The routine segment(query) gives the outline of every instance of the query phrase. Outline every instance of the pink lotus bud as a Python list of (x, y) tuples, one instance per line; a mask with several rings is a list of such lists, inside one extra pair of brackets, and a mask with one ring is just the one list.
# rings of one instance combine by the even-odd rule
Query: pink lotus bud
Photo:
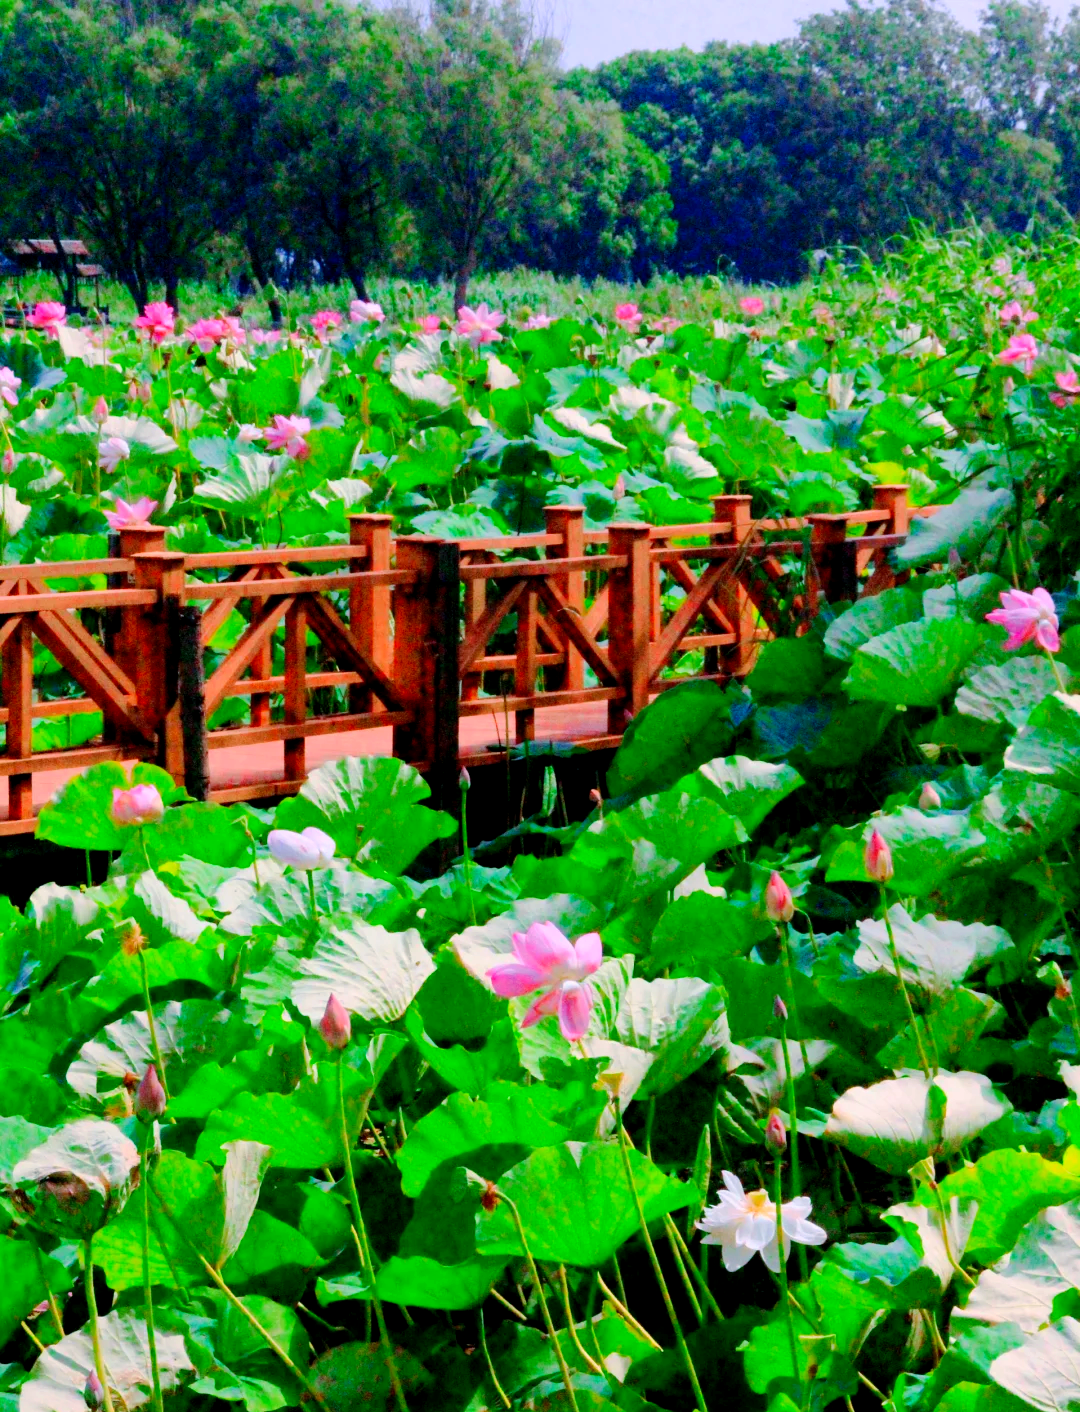
[(771, 875), (765, 891), (765, 901), (767, 917), (773, 922), (786, 923), (790, 921), (794, 913), (794, 900), (790, 889), (779, 873), (774, 871)]
[(594, 788), (589, 791), (589, 800), (595, 805), (600, 805), (602, 802), (602, 795), (599, 789)]
[(866, 845), (864, 855), (864, 866), (871, 878), (883, 884), (889, 882), (895, 873), (889, 846), (878, 830), (874, 829)]
[(136, 1091), (134, 1101), (134, 1109), (136, 1116), (147, 1121), (160, 1118), (166, 1110), (167, 1098), (164, 1088), (159, 1079), (154, 1064), (150, 1064), (147, 1069)]
[(137, 400), (144, 404), (149, 404), (152, 398), (152, 387), (150, 381), (143, 381), (139, 383), (136, 392), (136, 396)]
[(773, 1009), (774, 1018), (786, 1023), (788, 1016), (788, 1008), (780, 995), (774, 996)]
[(787, 1144), (787, 1136), (785, 1127), (778, 1111), (774, 1109), (770, 1113), (764, 1134), (765, 1145), (772, 1154), (777, 1155), (785, 1151)]
[(104, 1403), (104, 1390), (95, 1370), (91, 1370), (86, 1380), (83, 1391), (83, 1397), (86, 1407), (93, 1412), (102, 1407)]
[(467, 768), (463, 767), (460, 772), (458, 781), (459, 789), (463, 792), (469, 791), (471, 784), (471, 776)]
[(327, 1045), (333, 1049), (344, 1049), (351, 1039), (351, 1024), (348, 1012), (332, 993), (328, 999), (324, 1014), (319, 1023), (319, 1030)]
[(109, 407), (107, 401), (103, 396), (99, 396), (94, 403), (92, 408), (91, 415), (94, 421), (101, 425), (109, 417)]
[(920, 793), (918, 804), (920, 809), (924, 810), (939, 809), (942, 804), (941, 796), (931, 782), (925, 782)]
[(612, 490), (613, 498), (617, 501), (621, 499), (625, 496), (625, 482), (621, 471), (615, 481)]
[(15, 469), (15, 453), (10, 447), (4, 451), (2, 459), (2, 468), (4, 474), (9, 474)]
[(114, 787), (112, 799), (111, 814), (113, 822), (119, 825), (134, 825), (139, 826), (160, 820), (164, 816), (165, 808), (159, 792), (155, 786), (147, 784), (139, 784), (126, 791)]
[(962, 559), (958, 550), (954, 547), (949, 548), (948, 555), (948, 567), (951, 572), (956, 573), (962, 565)]

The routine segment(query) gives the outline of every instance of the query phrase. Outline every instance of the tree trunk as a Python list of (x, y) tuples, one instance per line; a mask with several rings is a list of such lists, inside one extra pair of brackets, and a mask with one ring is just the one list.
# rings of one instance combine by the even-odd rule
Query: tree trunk
[(178, 297), (178, 277), (170, 275), (166, 280), (165, 293), (165, 302), (173, 309), (174, 313), (179, 312)]
[(454, 304), (454, 309), (457, 314), (467, 302), (469, 280), (476, 267), (476, 255), (474, 250), (470, 248), (455, 273)]
[(369, 301), (369, 296), (367, 291), (365, 278), (363, 270), (350, 265), (348, 272), (349, 277), (355, 291), (357, 299), (367, 302)]

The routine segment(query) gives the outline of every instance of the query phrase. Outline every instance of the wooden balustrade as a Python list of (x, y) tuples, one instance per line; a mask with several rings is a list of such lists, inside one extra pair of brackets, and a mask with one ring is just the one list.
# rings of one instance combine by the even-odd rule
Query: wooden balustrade
[[(880, 486), (869, 511), (754, 521), (750, 496), (717, 496), (712, 521), (664, 526), (625, 524), (587, 530), (580, 506), (548, 507), (545, 533), (452, 541), (426, 536), (392, 537), (389, 515), (351, 515), (348, 544), (185, 555), (169, 551), (162, 527), (136, 525), (114, 537), (109, 559), (0, 567), (0, 719), (7, 730), (0, 771), (8, 779), (8, 817), (0, 821), (0, 834), (33, 831), (32, 778), (41, 771), (82, 768), (102, 760), (156, 760), (196, 796), (225, 800), (269, 798), (297, 791), (306, 777), (306, 741), (314, 736), (392, 728), (392, 752), (426, 772), (437, 804), (454, 807), (459, 761), (495, 760), (500, 754), (462, 752), (458, 722), (464, 717), (490, 715), (505, 750), (510, 723), (516, 744), (536, 738), (538, 711), (606, 702), (606, 725), (579, 742), (594, 747), (615, 745), (630, 719), (658, 692), (689, 678), (729, 680), (750, 672), (760, 643), (780, 631), (803, 631), (821, 602), (881, 591), (895, 582), (887, 552), (905, 539), (912, 515), (904, 486)], [(282, 775), (210, 789), (209, 752), (282, 742)], [(98, 739), (61, 749), (33, 750), (34, 721), (75, 719), (97, 709), (104, 717)], [(42, 701), (34, 675), (34, 640), (50, 651), (82, 694)], [(246, 720), (217, 724), (214, 717), (237, 698), (247, 698)], [(108, 588), (62, 590), (63, 582), (106, 574)]]

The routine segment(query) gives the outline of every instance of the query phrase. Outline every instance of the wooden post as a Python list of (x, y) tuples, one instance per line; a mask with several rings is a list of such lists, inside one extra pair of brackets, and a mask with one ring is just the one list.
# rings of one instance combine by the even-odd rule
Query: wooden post
[[(747, 564), (739, 563), (737, 556), (731, 563), (731, 575), (716, 595), (736, 641), (723, 654), (725, 669), (732, 677), (742, 678), (752, 669), (756, 654), (755, 625), (752, 601), (745, 585), (745, 577), (750, 570)], [(752, 495), (723, 495), (713, 497), (713, 520), (719, 523), (728, 522), (731, 526), (731, 542), (741, 547), (749, 541), (753, 533)]]
[[(307, 633), (306, 603), (301, 597), (287, 610), (285, 618), (285, 666), (284, 717), (286, 725), (304, 724), (307, 712), (306, 667)], [(302, 737), (284, 740), (284, 772), (287, 781), (306, 779), (306, 738)]]
[(178, 700), (178, 642), (170, 629), (177, 621), (177, 609), (184, 604), (185, 582), (185, 556), (179, 552), (141, 552), (134, 556), (134, 578), (136, 588), (153, 590), (157, 595), (157, 604), (136, 607), (133, 627), (136, 652), (134, 678), (137, 704), (147, 723), (159, 732), (158, 761), (180, 784), (184, 778), (183, 737)]
[[(514, 691), (518, 697), (531, 697), (536, 689), (537, 655), (538, 600), (536, 588), (530, 582), (518, 600), (515, 674)], [(515, 739), (518, 744), (535, 739), (535, 713), (532, 707), (515, 711)]]
[(458, 656), (460, 633), (460, 551), (458, 543), (421, 535), (397, 538), (396, 567), (417, 573), (416, 583), (396, 586), (394, 593), (394, 685), (403, 706), (414, 714), (411, 723), (394, 727), (393, 751), (397, 757), (424, 767), (427, 771), (433, 806), (456, 814), (459, 807), (458, 772), (458, 711), (459, 689)]
[(201, 639), (201, 611), (194, 605), (181, 604), (177, 606), (175, 614), (178, 654), (178, 692), (184, 767), (184, 784), (188, 794), (200, 801), (208, 800), (210, 786), (205, 709), (205, 684), (203, 650)]
[[(256, 652), (250, 665), (249, 673), (252, 680), (265, 680), (273, 675), (273, 640), (271, 636)], [(251, 725), (263, 727), (271, 725), (271, 694), (267, 692), (254, 692), (249, 699), (249, 720)], [(266, 600), (251, 599), (251, 621), (253, 625), (259, 622), (268, 610)]]
[[(353, 587), (349, 595), (349, 624), (354, 639), (370, 661), (388, 675), (392, 675), (392, 642), (391, 637), (392, 587), (369, 587), (361, 584)], [(363, 561), (349, 561), (350, 572), (360, 569), (375, 571), (389, 570), (393, 548), (391, 532), (393, 515), (372, 513), (349, 515), (350, 544), (366, 547), (367, 553)], [(349, 709), (353, 712), (383, 709), (382, 703), (362, 683), (349, 688)]]
[(609, 572), (608, 653), (617, 679), (623, 690), (622, 697), (608, 702), (609, 733), (622, 734), (627, 719), (648, 705), (651, 674), (650, 649), (650, 526), (640, 523), (615, 523), (610, 526), (609, 553), (627, 557), (627, 567)]
[[(143, 609), (126, 607), (110, 611), (115, 615), (111, 655), (128, 677), (135, 681), (138, 673), (139, 636), (138, 624)], [(125, 559), (133, 559), (137, 554), (165, 552), (165, 531), (162, 527), (144, 525), (124, 527), (117, 536), (118, 555)], [(134, 570), (125, 575), (110, 576), (109, 586), (118, 588), (135, 586), (136, 578)]]
[[(561, 544), (547, 546), (547, 558), (575, 558), (584, 556), (584, 508), (580, 506), (547, 506), (545, 510), (546, 532), (560, 536)], [(551, 581), (572, 609), (583, 617), (585, 609), (585, 572), (580, 570), (570, 572)], [(584, 686), (584, 658), (568, 641), (566, 647), (566, 662), (560, 685), (565, 690), (581, 690)]]
[[(33, 639), (29, 618), (21, 617), (2, 648), (2, 697), (8, 712), (5, 753), (8, 759), (28, 759), (32, 753), (33, 651)], [(33, 814), (32, 795), (33, 774), (29, 773), (11, 774), (8, 779), (9, 819), (29, 819)], [(19, 592), (26, 587), (20, 584)]]
[(908, 488), (906, 484), (887, 484), (874, 487), (873, 494), (874, 508), (889, 511), (889, 519), (881, 528), (881, 532), (889, 534), (907, 534), (910, 528), (911, 512), (908, 503)]
[(805, 517), (812, 528), (811, 551), (822, 595), (827, 602), (852, 601), (857, 597), (856, 555), (857, 541), (847, 542), (848, 521), (844, 514), (815, 514)]

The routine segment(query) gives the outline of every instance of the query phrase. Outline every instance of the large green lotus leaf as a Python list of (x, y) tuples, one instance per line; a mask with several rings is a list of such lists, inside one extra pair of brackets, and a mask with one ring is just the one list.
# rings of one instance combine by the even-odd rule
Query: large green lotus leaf
[[(158, 1047), (166, 1068), (171, 1096), (182, 1090), (187, 1073), (211, 1059), (227, 1061), (252, 1033), (216, 1001), (192, 999), (155, 1006), (153, 1012)], [(146, 1010), (136, 1010), (107, 1026), (94, 1039), (81, 1046), (78, 1059), (68, 1068), (66, 1079), (73, 1089), (83, 1097), (104, 1101), (114, 1099), (124, 1087), (125, 1077), (132, 1074), (141, 1077), (154, 1057)]]
[(1010, 583), (996, 573), (977, 573), (960, 580), (927, 590), (922, 595), (923, 613), (926, 618), (950, 618), (961, 616), (977, 623), (985, 621), (987, 613), (999, 606), (1000, 594), (1012, 588)]
[[(889, 908), (889, 920), (904, 979), (935, 994), (945, 994), (951, 987), (964, 980), (973, 969), (1013, 950), (1012, 940), (1004, 929), (979, 923), (960, 923), (928, 914), (917, 920), (898, 902)], [(895, 973), (886, 921), (867, 918), (858, 923), (859, 946), (853, 957), (854, 965), (866, 972), (884, 971)]]
[[(263, 877), (262, 886), (257, 888), (245, 879), (240, 886), (227, 884), (219, 892), (219, 900), (232, 906), (221, 924), (222, 930), (238, 935), (249, 936), (257, 926), (272, 926), (279, 935), (307, 939), (311, 926), (310, 888), (306, 878), (291, 871)], [(393, 883), (370, 877), (352, 868), (334, 866), (314, 871), (316, 906), (321, 919), (338, 914), (365, 915), (376, 905), (397, 895)], [(260, 870), (267, 868), (267, 860), (261, 860)]]
[(457, 1310), (472, 1308), (482, 1303), (505, 1268), (507, 1260), (497, 1257), (479, 1256), (456, 1265), (445, 1265), (425, 1256), (394, 1256), (378, 1272), (376, 1283), (377, 1292), (384, 1302), (430, 1309)]
[(30, 1122), (20, 1116), (0, 1117), (0, 1183), (11, 1185), (15, 1166), (31, 1152), (42, 1145), (55, 1129)]
[(419, 931), (390, 932), (380, 926), (370, 926), (360, 922), (331, 927), (321, 936), (311, 957), (297, 959), (290, 998), (298, 1010), (315, 1024), (322, 1018), (330, 993), (335, 995), (346, 1010), (370, 1021), (393, 1021), (402, 1016), (435, 968), (434, 960), (424, 947)]
[(906, 587), (885, 589), (879, 594), (859, 599), (834, 619), (825, 632), (824, 645), (829, 656), (840, 661), (851, 661), (857, 650), (870, 641), (903, 624), (920, 620), (923, 615), (922, 597), (915, 591)]
[(947, 1068), (960, 1059), (985, 1031), (999, 1027), (1007, 1016), (1004, 1008), (992, 998), (957, 985), (932, 995), (930, 1003), (919, 1016), (917, 1034), (909, 1023), (881, 1049), (876, 1057), (882, 1067), (895, 1070), (919, 1068), (919, 1044), (939, 1063)]
[[(66, 847), (96, 850), (123, 850), (128, 843), (132, 828), (115, 825), (111, 818), (113, 789), (127, 790), (136, 784), (152, 784), (157, 788), (164, 803), (170, 804), (187, 798), (186, 792), (163, 769), (145, 762), (138, 762), (130, 769), (115, 761), (105, 761), (70, 780), (44, 805), (38, 818), (36, 836)], [(148, 831), (156, 826), (146, 825)]]
[[(484, 984), (466, 970), (451, 947), (444, 945), (436, 955), (436, 969), (421, 988), (416, 997), (416, 1009), (423, 1022), (423, 1027), (430, 1040), (437, 1044), (467, 1043), (482, 1040), (489, 1034), (493, 1024), (505, 1014), (503, 1002)], [(428, 915), (424, 919), (426, 932)]]
[[(84, 1388), (95, 1363), (91, 1335), (85, 1327), (47, 1348), (38, 1358), (19, 1394), (19, 1412), (86, 1412)], [(150, 1352), (146, 1322), (134, 1313), (113, 1311), (99, 1320), (102, 1361), (108, 1373), (109, 1386), (128, 1410), (151, 1402), (152, 1378)], [(178, 1387), (193, 1367), (183, 1336), (158, 1327), (156, 1331), (157, 1359), (163, 1393)]]
[(139, 1164), (139, 1155), (134, 1143), (115, 1125), (95, 1119), (80, 1119), (57, 1130), (18, 1161), (12, 1172), (12, 1181), (33, 1209), (32, 1221), (43, 1229), (66, 1239), (86, 1239), (122, 1211), (131, 1193), (133, 1180)]
[[(235, 1305), (215, 1290), (199, 1292), (199, 1304), (186, 1319), (188, 1349), (201, 1376), (191, 1384), (192, 1392), (229, 1401), (242, 1401), (248, 1412), (270, 1412), (299, 1405), (302, 1389)], [(288, 1354), (297, 1367), (305, 1367), (310, 1357), (310, 1344), (295, 1309), (260, 1295), (245, 1295), (241, 1303)]]
[[(617, 1141), (584, 1143), (570, 1142), (560, 1146), (540, 1149), (501, 1177), (499, 1185), (516, 1204), (534, 1258), (587, 1267), (601, 1266), (638, 1228), (638, 1217)], [(649, 1222), (698, 1200), (697, 1188), (669, 1177), (635, 1149), (629, 1152), (635, 1187)], [(519, 1256), (523, 1254), (509, 1210), (503, 1205), (477, 1216), (477, 1249), (482, 1254)]]
[[(1003, 1149), (985, 1153), (978, 1161), (944, 1177), (938, 1186), (947, 1201), (954, 1195), (962, 1199), (974, 1198), (978, 1203), (978, 1216), (967, 1245), (967, 1255), (985, 1266), (992, 1264), (1013, 1248), (1022, 1227), (1040, 1211), (1080, 1198), (1080, 1175), (1034, 1153)], [(931, 1193), (921, 1190), (917, 1199), (936, 1208), (936, 1200)]]
[(815, 633), (797, 637), (780, 637), (762, 644), (752, 671), (745, 681), (756, 702), (804, 698), (822, 691), (830, 675), (837, 670), (836, 662), (826, 657), (822, 637)]
[(231, 1288), (240, 1292), (253, 1290), (287, 1302), (300, 1300), (312, 1277), (325, 1263), (311, 1242), (294, 1227), (262, 1210), (255, 1210), (236, 1250), (222, 1267), (222, 1277)]
[[(478, 1148), (512, 1146), (527, 1149), (559, 1144), (567, 1140), (581, 1115), (567, 1113), (567, 1100), (561, 1091), (539, 1084), (523, 1087), (503, 1081), (491, 1084), (483, 1099), (473, 1099), (461, 1093), (452, 1095), (416, 1123), (396, 1157), (402, 1174), (402, 1189), (406, 1196), (418, 1197), (433, 1172), (442, 1164), (452, 1161), (471, 1165), (463, 1160)], [(594, 1116), (603, 1105), (603, 1095), (597, 1095), (599, 1102), (593, 1109)]]
[(805, 782), (797, 771), (785, 764), (774, 764), (737, 755), (732, 757), (715, 759), (699, 767), (689, 778), (682, 781), (680, 787), (693, 797), (712, 798), (742, 823), (748, 834), (752, 835), (774, 807)]
[(1000, 1268), (984, 1270), (970, 1295), (963, 1313), (963, 1318), (991, 1324), (1013, 1323), (1030, 1334), (1051, 1320), (1054, 1300), (1059, 1295), (1080, 1285), (1080, 1202), (1075, 1200), (1065, 1205), (1053, 1206), (1041, 1211), (1022, 1230), (1008, 1259)]
[(1080, 696), (1056, 691), (1040, 702), (1031, 713), (1026, 724), (1021, 727), (1005, 755), (1005, 768), (1038, 777), (1041, 782), (1074, 792), (1080, 792)]
[(410, 1037), (429, 1066), (449, 1087), (471, 1095), (479, 1095), (495, 1080), (515, 1076), (522, 1068), (516, 1028), (512, 1020), (506, 1017), (494, 1023), (485, 1041), (479, 1048), (458, 1044), (445, 1045), (436, 1043), (426, 1033), (423, 1020), (414, 1006), (405, 1013), (405, 1025)]
[[(385, 1351), (380, 1343), (342, 1343), (320, 1356), (311, 1366), (308, 1376), (322, 1398), (320, 1405), (327, 1412), (355, 1412), (359, 1408), (371, 1408), (373, 1412), (383, 1412), (394, 1405), (394, 1391)], [(415, 1357), (399, 1346), (394, 1350), (397, 1375), (406, 1397), (431, 1380), (430, 1376)]]
[[(148, 982), (152, 992), (186, 983), (204, 988), (209, 993), (219, 992), (228, 986), (232, 965), (223, 955), (214, 933), (200, 923), (201, 935), (197, 943), (179, 940), (152, 947), (143, 952)], [(118, 951), (87, 984), (78, 997), (79, 1030), (82, 1034), (95, 1032), (108, 1016), (143, 995), (143, 982), (139, 956)]]
[(52, 1256), (38, 1254), (32, 1242), (27, 1240), (5, 1239), (0, 1245), (0, 1338), (6, 1343), (16, 1331), (22, 1321), (31, 1317), (32, 1311), (51, 1293), (63, 1303), (63, 1297), (74, 1283), (75, 1273)]
[(958, 712), (985, 722), (1016, 727), (1024, 726), (1036, 706), (1058, 689), (1052, 664), (1043, 656), (1031, 657), (1015, 657), (1002, 664), (986, 666), (974, 673), (957, 691), (955, 705)]
[(954, 1198), (944, 1204), (944, 1212), (913, 1203), (900, 1203), (892, 1206), (882, 1215), (882, 1219), (907, 1241), (933, 1272), (943, 1293), (955, 1275), (954, 1260), (962, 1260), (977, 1211), (976, 1201)]
[(851, 701), (833, 696), (819, 696), (757, 709), (751, 719), (761, 756), (768, 759), (793, 758), (804, 772), (835, 770), (854, 766), (875, 746), (895, 714), (896, 707), (875, 702)]
[(730, 1033), (726, 1012), (726, 995), (723, 987), (692, 978), (643, 980), (635, 977), (630, 982), (616, 1019), (616, 1033), (621, 1042), (648, 1052), (654, 1059), (636, 1093), (639, 1098), (660, 1096), (675, 1086), (728, 1044)]
[(1067, 1316), (1034, 1334), (1018, 1347), (1003, 1353), (990, 1364), (989, 1375), (997, 1385), (1041, 1412), (1072, 1412), (1080, 1402), (1080, 1322)]
[(289, 497), (289, 481), (295, 483), (294, 464), (286, 457), (255, 453), (248, 455), (233, 454), (224, 469), (213, 476), (204, 478), (196, 486), (192, 497), (193, 503), (227, 510), (236, 515), (263, 521), (285, 504)]
[(848, 881), (873, 882), (864, 865), (865, 848), (873, 826), (890, 846), (895, 872), (891, 886), (902, 895), (926, 896), (936, 891), (945, 880), (966, 865), (977, 861), (986, 840), (972, 822), (969, 811), (924, 811), (908, 806), (903, 806), (894, 812), (874, 816), (871, 822), (846, 829), (833, 828), (827, 835), (821, 851), (827, 883)]
[(645, 962), (647, 969), (659, 970), (671, 966), (690, 971), (728, 956), (745, 955), (758, 943), (774, 935), (775, 928), (746, 902), (730, 900), (699, 891), (675, 899), (660, 917), (652, 934), (650, 953)]
[(976, 561), (990, 536), (1015, 503), (1013, 491), (1009, 488), (987, 489), (977, 486), (963, 490), (952, 503), (941, 508), (932, 516), (919, 517), (913, 520), (909, 538), (894, 551), (895, 562), (902, 568), (946, 562), (950, 549), (956, 549), (964, 562)]
[(237, 1095), (226, 1108), (212, 1113), (197, 1142), (195, 1155), (198, 1159), (213, 1162), (221, 1161), (221, 1149), (231, 1141), (242, 1139), (268, 1145), (272, 1150), (270, 1165), (275, 1168), (296, 1169), (320, 1168), (341, 1162), (341, 1143), (337, 1131), (317, 1114), (301, 1104), (295, 1095), (268, 1093), (256, 1095), (244, 1092)]
[(626, 730), (607, 774), (607, 789), (611, 796), (638, 795), (662, 791), (706, 761), (719, 756), (732, 737), (732, 725), (724, 693), (715, 682), (688, 681), (662, 693), (647, 707), (633, 718)]
[(953, 691), (960, 681), (965, 667), (986, 640), (986, 628), (962, 619), (928, 619), (903, 624), (873, 639), (856, 651), (843, 686), (853, 700), (869, 700), (895, 705), (933, 707)]
[(929, 1083), (921, 1074), (886, 1080), (868, 1087), (851, 1087), (835, 1101), (823, 1135), (891, 1174), (902, 1174), (928, 1155), (948, 1157), (1011, 1109), (1009, 1103), (995, 1092), (988, 1077), (967, 1072), (939, 1074)]
[(251, 860), (251, 844), (241, 824), (241, 817), (234, 811), (216, 803), (191, 803), (180, 809), (170, 809), (159, 822), (144, 829), (140, 839), (131, 828), (124, 830), (124, 852), (116, 866), (121, 873), (138, 871), (145, 867), (148, 856), (151, 868), (160, 871), (162, 864), (188, 857), (225, 867), (241, 867)]
[(934, 1412), (1022, 1412), (1025, 1404), (1002, 1387), (971, 1382), (962, 1382), (951, 1387), (937, 1404)]
[(197, 941), (209, 924), (197, 915), (187, 901), (171, 892), (164, 881), (153, 870), (139, 873), (125, 910), (126, 916), (137, 922), (151, 944), (156, 945), (173, 940), (191, 943)]
[(940, 1281), (907, 1240), (898, 1239), (888, 1244), (857, 1242), (831, 1246), (826, 1258), (841, 1269), (847, 1277), (860, 1284), (869, 1286), (882, 1306), (903, 1311), (926, 1306), (941, 1294)]
[(1049, 845), (1070, 834), (1080, 825), (1080, 801), (1074, 793), (1056, 787), (1030, 775), (1005, 771), (996, 777), (990, 790), (971, 808), (971, 827), (982, 837), (982, 844), (971, 863), (977, 866), (1012, 872), (1045, 853)]
[(430, 789), (416, 769), (391, 757), (348, 756), (319, 767), (310, 776), (298, 794), (280, 803), (275, 814), (275, 827), (300, 831), (309, 826), (320, 827), (336, 840), (338, 854), (389, 872), (402, 872), (432, 841), (453, 835), (457, 825), (451, 815), (427, 807), (423, 802), (430, 797)]
[(101, 926), (101, 914), (97, 899), (82, 890), (47, 882), (32, 893), (27, 908), (27, 915), (33, 926), (27, 928), (24, 938), (26, 955), (17, 939), (15, 950), (21, 962), (17, 967), (20, 987), (24, 987), (37, 976), (49, 974), (64, 957), (74, 952), (87, 950), (93, 945), (88, 940), (89, 933)]

